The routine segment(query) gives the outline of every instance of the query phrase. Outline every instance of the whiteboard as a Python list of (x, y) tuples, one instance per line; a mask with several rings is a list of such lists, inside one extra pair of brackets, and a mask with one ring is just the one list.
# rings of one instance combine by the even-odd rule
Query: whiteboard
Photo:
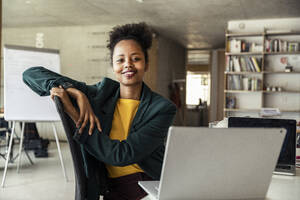
[(27, 69), (34, 66), (41, 66), (58, 73), (60, 72), (60, 58), (58, 50), (42, 49), (9, 45), (5, 45), (4, 50), (4, 118), (8, 121), (30, 121), (34, 122), (41, 121), (61, 121), (55, 107), (55, 104), (49, 96), (45, 97), (41, 97), (30, 89), (22, 80), (22, 73)]

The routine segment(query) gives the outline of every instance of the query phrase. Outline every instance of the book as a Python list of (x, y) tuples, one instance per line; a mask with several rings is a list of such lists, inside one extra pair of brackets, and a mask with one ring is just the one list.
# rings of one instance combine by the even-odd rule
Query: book
[(274, 41), (273, 52), (278, 52), (278, 40), (276, 38)]
[(239, 58), (235, 56), (234, 58), (233, 56), (234, 70), (236, 72), (241, 72), (241, 68), (239, 60)]
[(270, 46), (271, 42), (271, 40), (270, 39), (266, 39), (265, 44), (265, 51), (267, 52), (271, 52)]
[(247, 68), (246, 61), (244, 57), (240, 57), (240, 62), (241, 70), (244, 71), (249, 71)]
[(242, 90), (241, 77), (241, 75), (233, 75), (232, 78), (233, 78), (232, 83), (233, 81), (233, 90)]
[(229, 72), (230, 70), (230, 56), (226, 56), (225, 59), (225, 64), (226, 62), (225, 67), (225, 71)]
[(261, 72), (260, 67), (255, 57), (251, 56), (253, 57), (250, 57), (255, 68), (256, 73), (257, 72)]
[(245, 91), (249, 90), (249, 78), (248, 77), (244, 77), (242, 78), (243, 84), (243, 90), (247, 90)]
[(232, 41), (231, 39), (230, 46), (230, 52), (233, 53), (240, 53), (241, 51), (241, 40), (239, 40), (233, 39)]
[(251, 72), (255, 72), (256, 71), (254, 66), (250, 58), (248, 57), (246, 58), (247, 62), (247, 63), (249, 67)]

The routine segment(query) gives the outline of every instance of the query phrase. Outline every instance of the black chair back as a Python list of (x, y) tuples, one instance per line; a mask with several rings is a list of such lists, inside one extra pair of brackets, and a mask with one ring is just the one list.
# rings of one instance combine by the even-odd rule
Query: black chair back
[(59, 97), (55, 96), (54, 100), (57, 110), (62, 121), (63, 126), (66, 134), (70, 149), (74, 168), (75, 178), (75, 200), (85, 200), (87, 196), (87, 180), (84, 169), (83, 159), (80, 147), (80, 145), (76, 143), (73, 139), (73, 135), (75, 132), (76, 128), (75, 124), (72, 120), (64, 111), (63, 105)]

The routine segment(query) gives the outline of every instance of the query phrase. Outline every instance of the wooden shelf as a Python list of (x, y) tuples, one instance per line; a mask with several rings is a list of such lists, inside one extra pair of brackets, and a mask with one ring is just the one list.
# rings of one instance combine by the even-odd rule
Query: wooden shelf
[(264, 71), (261, 73), (270, 74), (300, 74), (300, 72), (295, 72), (291, 71), (293, 72), (278, 71)]
[(226, 74), (262, 74), (262, 72), (247, 72), (244, 71), (240, 72), (223, 72)]
[(261, 110), (259, 109), (235, 109), (225, 108), (224, 111), (227, 112), (258, 112)]
[(228, 33), (224, 35), (227, 37), (255, 37), (262, 36), (260, 37), (264, 36), (264, 33), (252, 33), (248, 32), (250, 33)]
[(236, 53), (226, 52), (225, 55), (232, 56), (246, 56), (257, 55), (261, 55), (261, 56), (265, 53), (261, 52), (244, 52)]
[(292, 32), (264, 32), (266, 33), (262, 32), (254, 32), (250, 33), (252, 32), (238, 33), (228, 33), (224, 35), (227, 37), (255, 37), (262, 36), (260, 37), (267, 36), (278, 36), (295, 35), (300, 35), (300, 32), (294, 32), (290, 31)]
[(267, 93), (271, 94), (278, 93), (295, 93), (298, 94), (296, 93), (300, 94), (300, 91), (285, 90), (281, 91), (268, 91), (264, 90), (263, 93)]
[(282, 109), (284, 110), (279, 109), (281, 113), (282, 112), (300, 112), (300, 110), (286, 110)]
[(300, 54), (300, 51), (295, 51), (297, 52), (263, 52), (263, 54), (268, 55), (289, 55)]
[(224, 90), (225, 93), (258, 93), (263, 91), (260, 90), (252, 91), (250, 90)]
[[(259, 112), (262, 110), (260, 109), (235, 109), (225, 108), (224, 111), (227, 112)], [(281, 113), (282, 112), (300, 112), (300, 110), (286, 110), (282, 109), (284, 110), (279, 109)]]
[(300, 32), (294, 32), (290, 31), (292, 32), (268, 32), (270, 33), (266, 32), (265, 35), (268, 36), (279, 36), (294, 35), (300, 35)]
[[(300, 88), (287, 89), (280, 91), (273, 91), (259, 90), (255, 91), (241, 90), (230, 90), (226, 89), (228, 84), (234, 85), (238, 84), (246, 84), (244, 81), (236, 78), (228, 79), (228, 77), (234, 77), (234, 75), (242, 75), (242, 77), (252, 78), (255, 77), (260, 80), (258, 87), (263, 88), (260, 86), (267, 85), (270, 83), (279, 85), (284, 85), (285, 81), (291, 81), (292, 84), (297, 84), (299, 79), (300, 71), (299, 66), (295, 66), (293, 72), (285, 72), (283, 67), (275, 66), (279, 62), (277, 58), (291, 55), (296, 56), (298, 60), (300, 57), (300, 48), (298, 51), (266, 52), (266, 40), (270, 39), (272, 41), (281, 39), (285, 41), (294, 41), (300, 44), (300, 31), (295, 32), (288, 30), (277, 31), (265, 30), (261, 32), (242, 32), (242, 33), (226, 31), (225, 37), (226, 43), (225, 43), (227, 51), (224, 55), (229, 56), (224, 60), (227, 62), (231, 59), (234, 65), (233, 55), (241, 59), (244, 55), (244, 58), (250, 57), (263, 58), (260, 67), (262, 70), (261, 72), (243, 71), (238, 72), (234, 71), (225, 71), (224, 74), (224, 109), (224, 116), (227, 117), (234, 114), (229, 112), (243, 112), (247, 113), (260, 112), (262, 108), (250, 109), (244, 107), (255, 107), (263, 105), (266, 107), (273, 105), (276, 101), (276, 105), (284, 108), (284, 101), (280, 98), (285, 97), (287, 102), (296, 106), (294, 110), (284, 109), (279, 109), (283, 114), (281, 115), (287, 115), (287, 113), (292, 113), (292, 115), (300, 113), (300, 108), (296, 105), (299, 100)], [(251, 45), (253, 41), (264, 49), (260, 52), (235, 52), (237, 53), (230, 52), (230, 47), (231, 43), (227, 41), (230, 41), (234, 39), (239, 40), (250, 44)], [(228, 97), (236, 98), (235, 101), (236, 105), (242, 105), (238, 108), (226, 108)], [(269, 60), (276, 61), (273, 66), (269, 66)], [(288, 77), (284, 74), (294, 75)], [(274, 81), (269, 79), (271, 78), (277, 79)], [(235, 115), (245, 114), (243, 113), (237, 113)], [(253, 49), (257, 51), (262, 49)], [(285, 49), (289, 51), (289, 48)], [(253, 84), (251, 81), (251, 87)], [(292, 105), (290, 105), (293, 109)], [(290, 80), (283, 80), (288, 79)]]

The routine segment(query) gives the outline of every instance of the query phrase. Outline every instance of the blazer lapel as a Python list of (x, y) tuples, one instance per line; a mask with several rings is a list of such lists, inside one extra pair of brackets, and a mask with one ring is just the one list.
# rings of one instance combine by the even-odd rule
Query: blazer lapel
[(144, 83), (143, 84), (142, 93), (141, 95), (140, 104), (138, 108), (138, 110), (133, 120), (130, 130), (130, 132), (135, 130), (135, 127), (142, 121), (143, 115), (144, 115), (146, 110), (147, 110), (149, 106), (151, 101), (152, 93), (149, 87)]
[(118, 88), (114, 96), (106, 102), (104, 107), (102, 108), (102, 112), (105, 113), (106, 117), (104, 118), (106, 118), (104, 124), (105, 122), (105, 126), (104, 130), (101, 131), (107, 135), (109, 135), (111, 130), (113, 117), (117, 101), (118, 101), (120, 94), (120, 88)]

